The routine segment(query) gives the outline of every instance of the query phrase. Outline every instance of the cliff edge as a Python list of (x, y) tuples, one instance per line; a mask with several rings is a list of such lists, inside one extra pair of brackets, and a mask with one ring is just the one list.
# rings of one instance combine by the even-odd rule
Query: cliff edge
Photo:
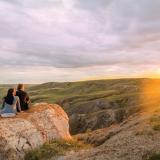
[(51, 140), (56, 139), (71, 139), (71, 137), (69, 131), (69, 125), (68, 121), (69, 121), (67, 114), (64, 111), (60, 106), (55, 104), (53, 105), (45, 103), (38, 103), (40, 104), (36, 104), (27, 112), (21, 113), (16, 116), (17, 117), (11, 118), (0, 118), (0, 159), (11, 160), (23, 159), (26, 151), (28, 151), (36, 148), (40, 146), (44, 143)]

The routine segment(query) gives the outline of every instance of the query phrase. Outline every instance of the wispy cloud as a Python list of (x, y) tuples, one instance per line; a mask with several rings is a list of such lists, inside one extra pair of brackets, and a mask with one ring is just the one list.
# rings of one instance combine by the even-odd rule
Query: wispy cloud
[[(123, 76), (128, 74), (129, 76), (136, 75), (136, 76), (146, 74), (146, 69), (150, 69), (150, 73), (160, 67), (159, 63), (160, 57), (160, 45), (160, 1), (156, 0), (152, 1), (148, 0), (65, 0), (1, 0), (0, 3), (0, 69), (2, 77), (7, 77), (0, 80), (3, 82), (10, 82), (10, 78), (8, 79), (6, 70), (13, 73), (12, 80), (13, 82), (22, 81), (37, 81), (37, 76), (39, 81), (66, 80), (75, 80), (82, 79), (86, 77), (90, 78), (95, 77), (109, 76), (114, 75)], [(40, 73), (44, 67), (45, 69), (45, 79), (43, 74), (37, 75), (32, 71), (37, 68)], [(93, 67), (96, 72), (91, 71)], [(49, 75), (53, 73), (53, 78)]]

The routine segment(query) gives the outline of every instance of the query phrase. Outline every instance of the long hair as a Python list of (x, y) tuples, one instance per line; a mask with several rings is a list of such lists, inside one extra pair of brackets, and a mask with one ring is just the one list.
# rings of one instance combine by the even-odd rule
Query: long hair
[(13, 96), (14, 90), (14, 88), (10, 88), (8, 91), (7, 95), (4, 99), (7, 104), (12, 105), (14, 100), (14, 94)]

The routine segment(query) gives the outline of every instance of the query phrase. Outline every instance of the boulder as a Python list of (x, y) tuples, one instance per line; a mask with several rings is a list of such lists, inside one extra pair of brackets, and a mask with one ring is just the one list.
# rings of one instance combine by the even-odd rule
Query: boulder
[(28, 111), (23, 113), (19, 113), (16, 117), (12, 118), (0, 118), (0, 160), (19, 160), (23, 159), (26, 151), (34, 149), (40, 146), (46, 142), (55, 139), (71, 139), (71, 137), (69, 131), (69, 120), (67, 115), (61, 107), (55, 104), (53, 105), (45, 103), (38, 103), (40, 104), (36, 104)]

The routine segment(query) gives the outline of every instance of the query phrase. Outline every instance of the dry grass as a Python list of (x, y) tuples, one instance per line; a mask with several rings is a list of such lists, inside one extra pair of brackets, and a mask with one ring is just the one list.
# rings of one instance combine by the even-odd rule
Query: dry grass
[(150, 122), (151, 125), (154, 130), (159, 131), (160, 131), (160, 115), (155, 115), (151, 117)]
[(152, 154), (148, 160), (160, 160), (160, 153), (154, 153), (156, 154)]
[(65, 153), (71, 151), (75, 151), (75, 152), (81, 149), (87, 149), (91, 147), (90, 145), (82, 143), (83, 142), (79, 142), (76, 140), (72, 140), (68, 141), (64, 140), (53, 140), (53, 141), (45, 143), (44, 145), (37, 149), (27, 152), (25, 156), (25, 160), (49, 160), (49, 159), (63, 155), (65, 155)]

